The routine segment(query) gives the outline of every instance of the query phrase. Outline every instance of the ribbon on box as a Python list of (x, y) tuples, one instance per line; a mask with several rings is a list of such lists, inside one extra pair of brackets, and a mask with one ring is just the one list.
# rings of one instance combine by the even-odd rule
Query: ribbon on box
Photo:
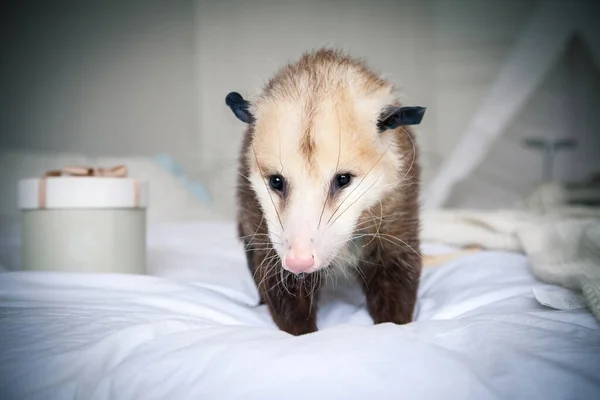
[(76, 166), (66, 167), (60, 170), (50, 170), (45, 173), (44, 177), (70, 176), (93, 177), (93, 176), (100, 177), (127, 177), (127, 169), (125, 165), (120, 165), (110, 168), (96, 168), (81, 166)]
[[(39, 208), (46, 208), (47, 198), (47, 178), (64, 176), (79, 177), (107, 177), (126, 178), (128, 175), (127, 167), (124, 165), (119, 165), (109, 168), (96, 168), (84, 166), (75, 166), (65, 167), (59, 170), (48, 170), (40, 180), (40, 185), (38, 195)], [(139, 206), (140, 200), (140, 185), (138, 180), (134, 180), (134, 203), (136, 207)]]

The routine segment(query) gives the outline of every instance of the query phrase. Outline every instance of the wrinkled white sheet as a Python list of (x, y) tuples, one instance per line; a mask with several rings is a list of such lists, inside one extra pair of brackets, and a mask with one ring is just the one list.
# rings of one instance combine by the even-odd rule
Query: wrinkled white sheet
[[(600, 325), (587, 310), (557, 311), (542, 306), (532, 297), (531, 288), (547, 286), (536, 281), (529, 273), (526, 258), (517, 254), (493, 252), (474, 254), (424, 272), (416, 322), (405, 326), (383, 325), (373, 326), (358, 288), (341, 280), (327, 288), (319, 315), (320, 332), (296, 338), (276, 330), (265, 307), (256, 307), (257, 296), (232, 224), (202, 223), (155, 226), (149, 234), (151, 276), (86, 275), (51, 273), (0, 273), (0, 399), (83, 399), (88, 400), (159, 399), (355, 399), (600, 399)], [(426, 252), (444, 250), (435, 246), (424, 246)]]

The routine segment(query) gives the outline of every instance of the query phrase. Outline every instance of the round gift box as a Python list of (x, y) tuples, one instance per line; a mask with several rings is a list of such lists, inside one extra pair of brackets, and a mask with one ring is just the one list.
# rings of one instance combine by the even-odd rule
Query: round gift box
[(128, 177), (80, 177), (60, 176), (20, 180), (18, 189), (19, 205), (21, 212), (21, 270), (142, 274), (146, 272), (146, 209), (148, 201), (147, 184)]

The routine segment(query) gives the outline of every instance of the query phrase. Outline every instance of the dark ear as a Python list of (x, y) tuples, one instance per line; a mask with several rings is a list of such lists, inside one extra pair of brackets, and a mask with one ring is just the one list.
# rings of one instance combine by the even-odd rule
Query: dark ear
[(252, 123), (254, 121), (254, 117), (252, 115), (249, 110), (250, 103), (242, 97), (239, 93), (235, 92), (230, 92), (226, 97), (226, 103), (231, 109), (237, 118), (241, 121), (248, 124)]
[(420, 124), (427, 108), (418, 106), (404, 106), (406, 107), (389, 106), (384, 109), (380, 115), (377, 125), (379, 132), (391, 129), (395, 129), (400, 126), (411, 125), (416, 125)]

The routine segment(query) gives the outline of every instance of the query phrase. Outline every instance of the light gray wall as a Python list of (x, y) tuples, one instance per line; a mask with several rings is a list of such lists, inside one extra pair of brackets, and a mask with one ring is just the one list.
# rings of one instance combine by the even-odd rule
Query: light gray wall
[(582, 181), (600, 172), (600, 87), (600, 70), (593, 57), (592, 50), (584, 37), (575, 34), (571, 41), (565, 43), (564, 52), (542, 83), (493, 147), (483, 162), (470, 177), (456, 186), (447, 202), (446, 206), (485, 208), (510, 207), (518, 202), (542, 182), (542, 153), (525, 147), (524, 140), (530, 138), (575, 139), (576, 147), (559, 151), (555, 156), (553, 178), (559, 181)]
[(194, 55), (194, 0), (160, 0), (94, 1), (4, 1), (0, 29), (0, 147), (85, 152), (94, 155), (152, 155), (159, 152), (170, 153), (189, 166), (193, 165), (198, 152), (197, 112)]
[(528, 21), (535, 11), (538, 1), (532, 0), (506, 1), (502, 0), (433, 0), (433, 23), (429, 28), (434, 34), (434, 65), (435, 108), (439, 123), (436, 134), (436, 140), (439, 152), (446, 154), (452, 150), (467, 127), (470, 118), (496, 78), (499, 71)]

